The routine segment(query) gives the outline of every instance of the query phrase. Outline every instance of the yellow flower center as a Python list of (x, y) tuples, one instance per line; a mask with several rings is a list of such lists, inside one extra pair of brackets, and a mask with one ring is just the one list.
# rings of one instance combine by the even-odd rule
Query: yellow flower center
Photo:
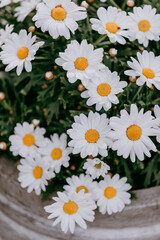
[(111, 89), (110, 85), (106, 83), (104, 83), (100, 84), (97, 88), (97, 91), (100, 96), (108, 96), (110, 94), (111, 90)]
[(61, 6), (63, 5), (57, 5), (53, 10), (52, 8), (51, 14), (52, 18), (58, 21), (63, 21), (66, 17), (67, 13), (63, 7)]
[(88, 66), (88, 60), (87, 59), (83, 57), (79, 57), (79, 59), (78, 57), (74, 63), (75, 67), (75, 68), (81, 71), (84, 71)]
[(99, 138), (99, 134), (98, 131), (95, 130), (95, 129), (91, 129), (87, 131), (85, 135), (85, 139), (90, 143), (96, 143), (97, 142)]
[(107, 187), (104, 191), (104, 195), (106, 198), (111, 199), (115, 197), (117, 192), (115, 188), (111, 187)]
[(140, 139), (141, 135), (142, 135), (142, 131), (140, 127), (136, 125), (132, 125), (128, 127), (126, 131), (126, 134), (129, 139), (133, 141), (135, 141), (139, 139)]
[(59, 160), (62, 156), (62, 150), (60, 148), (56, 148), (52, 150), (51, 155), (52, 159), (55, 160)]
[(150, 79), (153, 79), (155, 77), (155, 73), (152, 69), (148, 68), (144, 68), (142, 72), (144, 76)]
[(114, 22), (108, 22), (106, 25), (106, 30), (107, 30), (111, 33), (115, 33), (121, 28)]
[(100, 162), (99, 164), (95, 164), (94, 167), (98, 169), (101, 169), (102, 163)]
[(84, 193), (88, 193), (88, 189), (84, 186), (81, 186), (77, 187), (76, 191), (77, 193), (81, 190), (84, 189)]
[(68, 201), (70, 202), (65, 203), (63, 207), (64, 212), (70, 215), (75, 214), (78, 210), (78, 205), (73, 201)]
[(30, 134), (26, 134), (23, 138), (23, 141), (24, 145), (28, 146), (29, 147), (35, 144), (35, 140), (34, 136)]
[(43, 171), (41, 167), (37, 166), (33, 169), (33, 175), (36, 179), (40, 179), (42, 177), (43, 173)]
[(27, 47), (22, 47), (18, 49), (17, 53), (17, 57), (20, 59), (24, 59), (28, 56), (29, 50)]
[(145, 32), (149, 31), (149, 30), (151, 26), (148, 20), (142, 20), (138, 23), (138, 27), (140, 31)]

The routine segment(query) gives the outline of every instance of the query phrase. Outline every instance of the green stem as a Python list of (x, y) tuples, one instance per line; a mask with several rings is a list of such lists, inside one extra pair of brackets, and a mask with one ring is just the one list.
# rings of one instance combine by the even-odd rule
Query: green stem
[(148, 0), (144, 0), (144, 4), (148, 4), (151, 5), (151, 2)]
[(42, 37), (44, 40), (45, 36), (47, 38), (53, 39), (50, 37), (51, 36), (44, 33), (41, 33), (36, 31), (35, 33), (37, 37)]
[(109, 3), (116, 7), (116, 8), (120, 8), (116, 3), (114, 0), (109, 0)]
[(133, 103), (134, 101), (138, 95), (141, 91), (144, 85), (142, 85), (138, 90), (136, 94), (134, 96), (132, 100)]
[(90, 23), (88, 15), (86, 20), (87, 22), (87, 27), (89, 31), (90, 35), (90, 42), (93, 43), (92, 33), (92, 29)]
[(122, 94), (123, 96), (124, 92), (128, 90), (132, 85), (132, 83), (129, 83), (127, 87), (125, 88), (123, 92), (118, 95), (118, 99)]
[(35, 57), (36, 60), (49, 60), (49, 58), (45, 57)]
[(97, 8), (98, 10), (99, 6), (99, 5), (94, 3), (93, 2), (93, 7)]
[(160, 100), (160, 98), (155, 99), (152, 103), (153, 104), (157, 104)]
[(102, 42), (106, 37), (108, 35), (102, 35), (102, 37), (101, 35), (93, 45), (95, 46)]

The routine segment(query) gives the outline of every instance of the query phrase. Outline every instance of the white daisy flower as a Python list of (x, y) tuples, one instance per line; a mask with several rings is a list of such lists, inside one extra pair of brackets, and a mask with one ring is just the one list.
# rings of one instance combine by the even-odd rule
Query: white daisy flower
[(0, 0), (0, 8), (1, 8), (10, 4), (13, 2), (13, 3), (17, 3), (23, 0)]
[(36, 21), (35, 25), (39, 28), (40, 27), (43, 32), (48, 31), (51, 36), (55, 39), (59, 37), (59, 36), (63, 36), (67, 39), (70, 39), (70, 30), (74, 35), (78, 27), (77, 21), (85, 19), (87, 17), (85, 8), (77, 6), (74, 2), (71, 2), (71, 0), (51, 0), (53, 1), (47, 0), (43, 0), (43, 2), (37, 5), (37, 14), (33, 17), (33, 21)]
[(43, 146), (44, 142), (44, 138), (45, 130), (44, 128), (40, 128), (38, 127), (34, 128), (34, 125), (26, 122), (25, 121), (22, 125), (19, 123), (18, 122), (14, 130), (14, 135), (11, 135), (9, 138), (10, 142), (11, 140), (11, 145), (10, 150), (13, 154), (15, 156), (19, 155), (22, 157), (26, 157), (28, 156), (33, 157), (36, 155), (38, 146)]
[(130, 114), (125, 110), (121, 110), (121, 116), (119, 117), (111, 117), (110, 120), (110, 124), (111, 128), (115, 131), (112, 132), (112, 136), (115, 141), (113, 143), (112, 148), (113, 150), (117, 150), (117, 155), (119, 156), (123, 156), (123, 158), (128, 158), (130, 154), (131, 162), (135, 162), (136, 158), (137, 157), (141, 161), (145, 160), (144, 159), (144, 155), (148, 156), (146, 157), (151, 157), (150, 150), (153, 150), (155, 153), (157, 150), (155, 145), (149, 137), (150, 136), (157, 136), (158, 130), (157, 132), (154, 128), (153, 130), (154, 122), (154, 118), (151, 114), (151, 111), (146, 111), (148, 112), (144, 113), (144, 109), (141, 109), (138, 113), (138, 107), (134, 104), (132, 104), (130, 110)]
[(34, 60), (36, 52), (44, 43), (43, 41), (32, 44), (36, 41), (36, 36), (32, 36), (32, 32), (27, 35), (27, 31), (26, 30), (22, 30), (18, 33), (20, 34), (13, 33), (11, 34), (9, 39), (8, 40), (7, 38), (5, 43), (2, 47), (2, 51), (0, 53), (0, 58), (4, 64), (8, 65), (5, 70), (6, 72), (10, 71), (16, 67), (17, 67), (17, 75), (20, 75), (23, 69), (24, 66), (27, 72), (31, 72), (32, 68), (31, 61)]
[(112, 43), (117, 42), (121, 44), (125, 44), (126, 42), (125, 38), (124, 37), (128, 38), (128, 26), (130, 18), (127, 15), (125, 11), (118, 12), (118, 10), (116, 7), (112, 7), (110, 6), (106, 9), (102, 7), (101, 7), (97, 10), (97, 14), (99, 19), (93, 18), (90, 19), (90, 21), (92, 25), (92, 29), (103, 35), (107, 34), (107, 35)]
[(159, 131), (159, 136), (158, 134), (156, 138), (157, 142), (159, 142), (160, 144), (160, 107), (157, 105), (155, 105), (154, 108), (154, 114), (156, 118), (155, 121), (155, 127), (153, 127)]
[(110, 130), (109, 121), (107, 118), (106, 113), (101, 115), (97, 113), (92, 113), (94, 112), (90, 111), (88, 117), (83, 114), (80, 114), (80, 116), (76, 116), (74, 117), (75, 123), (72, 124), (72, 129), (69, 129), (67, 132), (72, 140), (70, 141), (68, 145), (72, 147), (73, 147), (73, 154), (77, 154), (80, 153), (81, 157), (84, 158), (88, 155), (92, 155), (94, 157), (98, 155), (98, 153), (104, 157), (108, 155), (107, 149), (108, 145), (110, 147), (112, 143), (112, 141), (108, 135), (110, 134)]
[(160, 90), (160, 56), (158, 56), (156, 57), (153, 52), (147, 52), (146, 50), (142, 52), (142, 54), (138, 52), (137, 54), (138, 62), (135, 58), (131, 57), (132, 62), (130, 61), (127, 62), (128, 64), (132, 69), (133, 70), (126, 70), (124, 73), (129, 76), (136, 77), (138, 77), (136, 81), (136, 83), (138, 86), (142, 86), (145, 82), (147, 86), (150, 87), (153, 85), (151, 84), (155, 85), (156, 88)]
[(5, 28), (5, 31), (4, 29), (0, 29), (0, 47), (4, 44), (7, 38), (9, 38), (10, 35), (13, 30), (14, 26), (15, 25), (11, 25), (7, 24)]
[(86, 171), (86, 175), (87, 174), (91, 175), (92, 179), (96, 179), (97, 177), (97, 180), (100, 176), (105, 177), (107, 173), (110, 168), (106, 163), (98, 158), (93, 158), (95, 159), (87, 159), (85, 163), (84, 164), (83, 169), (87, 170)]
[(97, 204), (99, 208), (99, 211), (103, 214), (107, 213), (106, 212), (110, 215), (113, 213), (120, 212), (124, 209), (125, 205), (126, 204), (130, 204), (131, 202), (130, 197), (132, 196), (127, 191), (131, 189), (131, 185), (126, 183), (127, 179), (128, 178), (124, 177), (120, 179), (120, 176), (117, 174), (112, 177), (112, 178), (108, 175), (103, 179), (105, 180), (100, 181), (99, 184), (98, 188), (95, 190), (95, 194), (96, 194), (98, 199)]
[(27, 0), (23, 1), (19, 4), (21, 5), (15, 8), (15, 12), (16, 12), (14, 16), (17, 17), (17, 21), (19, 22), (23, 22), (26, 17), (36, 8), (37, 4), (41, 2), (41, 0)]
[(104, 68), (106, 69), (99, 72), (98, 76), (93, 76), (91, 80), (88, 85), (85, 86), (87, 90), (81, 93), (81, 97), (84, 98), (88, 98), (86, 104), (89, 106), (96, 104), (96, 111), (100, 111), (103, 107), (105, 111), (107, 111), (111, 108), (112, 104), (116, 104), (120, 103), (116, 95), (121, 92), (123, 92), (123, 88), (127, 86), (127, 82), (123, 81), (120, 81), (120, 77), (118, 76), (117, 72), (113, 72), (113, 74), (108, 68)]
[(51, 140), (49, 139), (45, 139), (46, 143), (44, 147), (40, 147), (38, 150), (41, 155), (43, 156), (43, 160), (48, 161), (51, 169), (52, 168), (56, 173), (59, 173), (61, 168), (61, 166), (68, 167), (70, 158), (69, 155), (72, 151), (72, 148), (67, 147), (67, 135), (63, 133), (59, 138), (58, 134), (53, 134), (55, 135), (51, 136)]
[(129, 12), (129, 14), (131, 18), (132, 21), (129, 26), (129, 30), (128, 32), (130, 41), (135, 41), (133, 40), (137, 39), (139, 43), (144, 45), (144, 47), (147, 47), (149, 43), (149, 40), (159, 41), (160, 31), (160, 14), (156, 14), (156, 8), (152, 8), (152, 6), (150, 5), (145, 5), (143, 8), (139, 7), (134, 7), (133, 9), (133, 13)]
[(69, 229), (71, 233), (74, 233), (75, 229), (75, 223), (76, 223), (82, 228), (87, 230), (87, 226), (85, 221), (84, 220), (91, 222), (93, 222), (95, 214), (93, 210), (97, 209), (96, 208), (95, 202), (91, 199), (90, 194), (86, 194), (85, 195), (83, 191), (78, 192), (80, 193), (65, 193), (59, 192), (57, 193), (58, 197), (52, 197), (55, 202), (51, 205), (44, 207), (45, 211), (52, 214), (47, 218), (50, 219), (55, 218), (57, 219), (53, 222), (53, 226), (55, 226), (60, 223), (61, 223), (61, 230), (65, 233), (67, 233), (68, 229)]
[(24, 188), (28, 187), (27, 192), (29, 193), (35, 190), (36, 195), (39, 195), (41, 192), (41, 190), (45, 191), (46, 189), (46, 187), (44, 186), (48, 185), (47, 179), (48, 180), (52, 178), (56, 176), (55, 175), (52, 171), (49, 170), (49, 165), (44, 161), (42, 159), (40, 155), (36, 155), (36, 157), (34, 158), (29, 157), (20, 160), (20, 164), (17, 167), (20, 172), (19, 174), (18, 181), (21, 182), (21, 187)]
[(90, 193), (92, 197), (92, 199), (95, 199), (94, 191), (97, 187), (97, 182), (93, 181), (93, 180), (90, 176), (82, 174), (81, 173), (79, 177), (74, 175), (70, 178), (67, 178), (66, 181), (68, 184), (63, 187), (67, 192), (77, 192), (82, 191), (86, 194)]
[(60, 58), (57, 58), (55, 61), (56, 64), (63, 67), (63, 69), (67, 71), (67, 76), (70, 83), (72, 83), (76, 82), (76, 80), (80, 79), (85, 86), (90, 78), (92, 78), (92, 77), (96, 71), (105, 66), (100, 62), (102, 62), (103, 56), (103, 48), (101, 48), (94, 50), (93, 46), (92, 44), (88, 44), (86, 40), (83, 40), (80, 45), (76, 40), (72, 40), (70, 44), (69, 43), (65, 52), (60, 52), (59, 54)]

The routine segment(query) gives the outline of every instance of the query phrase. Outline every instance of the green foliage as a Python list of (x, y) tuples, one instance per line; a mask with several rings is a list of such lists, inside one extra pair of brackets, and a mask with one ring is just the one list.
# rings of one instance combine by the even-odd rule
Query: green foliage
[[(82, 99), (78, 90), (79, 81), (73, 84), (68, 83), (65, 71), (60, 67), (54, 69), (55, 61), (60, 52), (64, 51), (69, 41), (61, 37), (55, 40), (47, 33), (42, 33), (40, 29), (36, 29), (35, 35), (37, 36), (37, 41), (45, 41), (45, 45), (39, 49), (36, 55), (36, 59), (32, 63), (33, 71), (30, 73), (23, 72), (18, 78), (14, 70), (6, 74), (4, 70), (5, 66), (0, 62), (0, 91), (5, 92), (6, 96), (5, 100), (0, 103), (0, 141), (6, 141), (9, 148), (10, 144), (8, 138), (12, 134), (16, 123), (26, 121), (30, 122), (35, 118), (40, 119), (40, 126), (46, 128), (47, 136), (56, 132), (59, 134), (66, 132), (73, 122), (73, 117), (82, 113), (88, 114), (88, 107), (85, 99)], [(102, 47), (104, 50), (104, 57), (103, 62), (112, 71), (116, 71), (119, 73), (121, 80), (125, 80), (129, 83), (124, 92), (119, 95), (119, 103), (115, 109), (114, 105), (107, 113), (107, 117), (115, 116), (119, 116), (121, 108), (128, 110), (131, 103), (136, 103), (139, 108), (143, 107), (145, 110), (149, 110), (156, 104), (160, 104), (159, 90), (152, 90), (145, 86), (139, 87), (134, 83), (130, 83), (127, 76), (124, 75), (124, 70), (128, 69), (127, 65), (127, 61), (131, 56), (136, 57), (136, 53), (140, 50), (138, 42), (127, 42), (124, 48), (121, 44), (114, 44), (110, 42), (106, 36), (102, 36), (91, 29), (89, 19), (96, 16), (96, 12), (99, 6), (109, 7), (107, 5), (115, 6), (126, 11), (133, 11), (126, 4), (126, 0), (109, 0), (105, 3), (100, 3), (100, 0), (96, 0), (90, 6), (88, 10), (88, 19), (79, 22), (79, 28), (71, 39), (77, 39), (79, 42), (86, 38), (96, 48)], [(111, 166), (111, 171), (113, 174), (118, 173), (122, 176), (127, 176), (128, 180), (134, 188), (142, 188), (160, 184), (160, 160), (159, 153), (152, 153), (151, 159), (147, 158), (142, 162), (137, 160), (135, 164), (128, 159), (116, 156), (116, 152), (109, 150), (109, 156), (103, 159), (105, 162)], [(60, 189), (65, 182), (66, 177), (82, 173), (82, 167), (85, 160), (81, 159), (79, 155), (71, 155), (70, 166), (75, 166), (75, 170), (63, 168), (61, 172), (57, 174), (57, 178), (50, 182), (46, 193), (44, 193), (44, 199), (55, 189)], [(27, 30), (29, 26), (34, 25), (32, 18), (35, 12), (28, 16), (22, 24), (16, 22), (13, 11), (1, 9), (0, 21), (5, 18), (6, 21), (15, 25), (14, 31), (17, 32), (22, 28)], [(149, 4), (157, 8), (158, 13), (160, 13), (160, 4), (159, 0), (135, 0), (136, 7), (145, 4)], [(152, 51), (157, 55), (160, 55), (159, 42), (151, 42), (147, 50)], [(53, 71), (55, 76), (53, 80), (47, 81), (44, 76), (47, 71)], [(118, 55), (114, 58), (109, 56), (108, 50), (113, 47), (118, 50)], [(96, 111), (94, 106), (89, 109)], [(103, 109), (100, 113), (106, 112)], [(42, 87), (46, 84), (47, 88)], [(82, 1), (76, 1), (80, 4)]]

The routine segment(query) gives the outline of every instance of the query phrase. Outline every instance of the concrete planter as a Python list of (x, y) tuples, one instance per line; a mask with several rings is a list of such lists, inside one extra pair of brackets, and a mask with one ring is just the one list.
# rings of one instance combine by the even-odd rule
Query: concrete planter
[(131, 240), (144, 239), (160, 240), (160, 187), (155, 187), (148, 189), (135, 191), (138, 199), (132, 201), (132, 204), (126, 207), (122, 213), (114, 214), (110, 216), (106, 215), (102, 215), (97, 212), (96, 215), (96, 220), (92, 223), (88, 224), (88, 228), (86, 232), (78, 227), (74, 235), (69, 234), (65, 235), (62, 233), (59, 227), (52, 228), (52, 221), (47, 220), (48, 215), (44, 212), (43, 207), (51, 202), (50, 200), (44, 203), (41, 202), (41, 197), (38, 197), (34, 194), (29, 194), (21, 188), (17, 180), (18, 173), (16, 169), (16, 165), (10, 160), (7, 160), (1, 156), (0, 161), (0, 240), (65, 240)]

